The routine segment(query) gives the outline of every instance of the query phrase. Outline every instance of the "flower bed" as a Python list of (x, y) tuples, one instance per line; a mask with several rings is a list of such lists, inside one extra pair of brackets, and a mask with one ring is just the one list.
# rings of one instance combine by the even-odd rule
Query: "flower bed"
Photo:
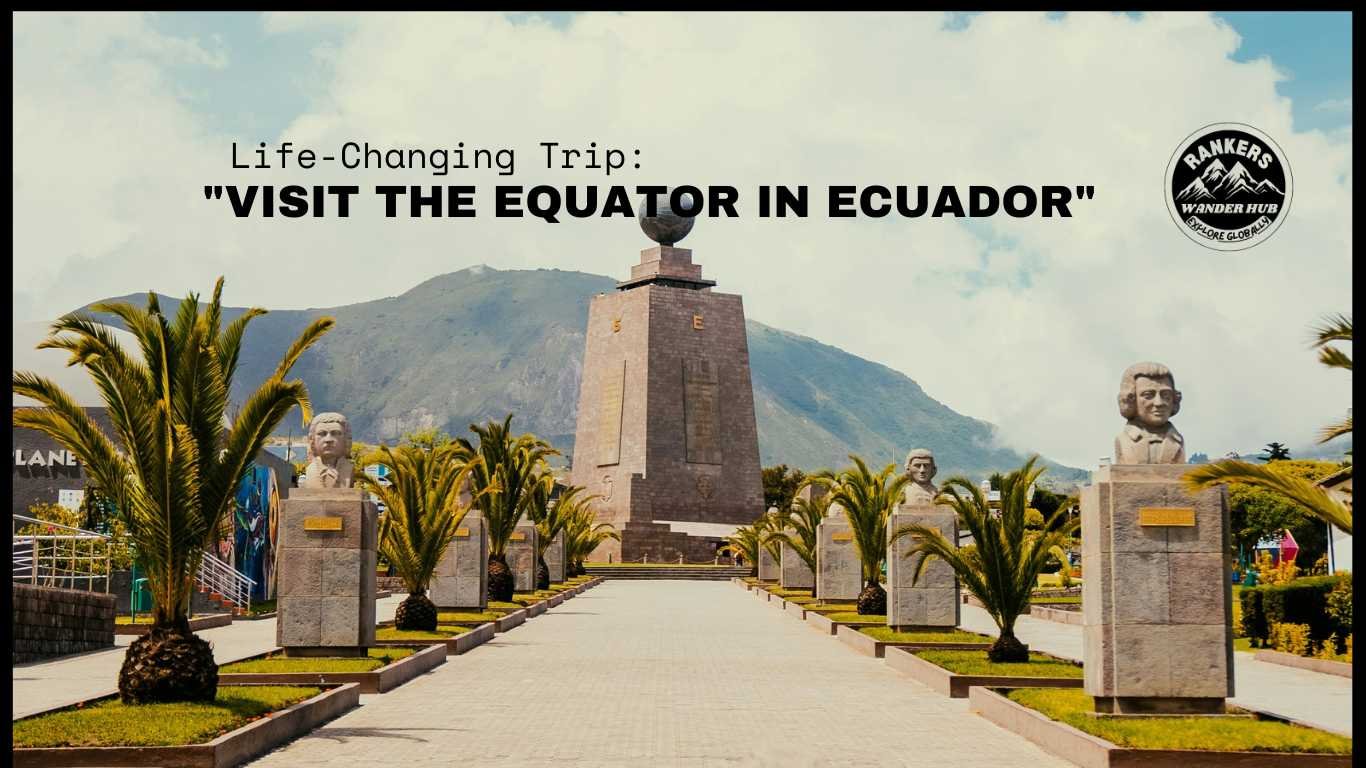
[(954, 698), (966, 698), (971, 687), (980, 686), (1003, 687), (1082, 687), (1082, 667), (1074, 662), (1035, 652), (1030, 654), (1030, 661), (1016, 664), (1001, 664), (989, 662), (984, 651), (938, 650), (917, 650), (901, 648), (888, 648), (885, 654), (887, 664), (938, 692)]
[(370, 649), (368, 657), (285, 657), (275, 654), (264, 654), (227, 665), (220, 669), (219, 680), (221, 685), (246, 684), (300, 685), (315, 684), (360, 683), (360, 693), (382, 693), (400, 685), (444, 662), (447, 654), (445, 645), (411, 647), (379, 647)]

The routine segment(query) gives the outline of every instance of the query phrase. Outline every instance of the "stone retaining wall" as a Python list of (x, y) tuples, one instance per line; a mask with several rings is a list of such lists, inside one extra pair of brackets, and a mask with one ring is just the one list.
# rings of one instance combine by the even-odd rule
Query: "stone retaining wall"
[(115, 596), (108, 594), (13, 583), (13, 664), (109, 648), (114, 646)]

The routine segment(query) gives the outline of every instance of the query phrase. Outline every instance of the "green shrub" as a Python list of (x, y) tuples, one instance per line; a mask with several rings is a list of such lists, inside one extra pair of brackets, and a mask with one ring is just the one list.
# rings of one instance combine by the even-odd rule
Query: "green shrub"
[(1242, 637), (1246, 637), (1252, 640), (1255, 644), (1265, 641), (1268, 636), (1268, 629), (1262, 603), (1263, 592), (1260, 588), (1249, 588), (1242, 589), (1239, 595), (1239, 602), (1241, 610), (1241, 615), (1239, 623)]
[(1339, 586), (1340, 576), (1323, 576), (1296, 579), (1284, 584), (1266, 585), (1243, 589), (1241, 593), (1243, 630), (1246, 636), (1265, 644), (1270, 638), (1272, 626), (1276, 624), (1301, 624), (1309, 626), (1310, 641), (1316, 645), (1335, 633), (1340, 637), (1351, 631), (1351, 623), (1344, 623), (1328, 611), (1328, 595)]
[(1272, 625), (1271, 638), (1273, 648), (1280, 651), (1300, 656), (1306, 656), (1310, 655), (1311, 644), (1309, 626), (1305, 624), (1279, 623)]
[(1353, 619), (1353, 607), (1352, 603), (1353, 587), (1350, 574), (1339, 576), (1339, 582), (1328, 594), (1326, 600), (1326, 608), (1330, 616), (1334, 618), (1344, 627), (1351, 627)]

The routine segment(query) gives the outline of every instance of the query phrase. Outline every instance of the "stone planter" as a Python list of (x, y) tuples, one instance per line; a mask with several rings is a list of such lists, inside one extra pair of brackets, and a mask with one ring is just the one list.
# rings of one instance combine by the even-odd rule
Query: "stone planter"
[(496, 632), (501, 633), (505, 632), (524, 623), (528, 615), (526, 609), (522, 609), (512, 612), (493, 622)]
[[(219, 673), (219, 685), (261, 684), (266, 685), (335, 685), (349, 683), (359, 683), (359, 693), (384, 693), (445, 662), (447, 651), (443, 644), (425, 647), (412, 655), (398, 660), (386, 666), (367, 672), (327, 673), (319, 672), (259, 673)], [(262, 658), (269, 654), (258, 654), (247, 659)], [(395, 645), (415, 645), (411, 641)]]
[(419, 644), (444, 645), (448, 656), (461, 655), (493, 638), (495, 634), (494, 624), (490, 621), (476, 625), (468, 632), (445, 639), (376, 641), (376, 647), (389, 647), (408, 646)]
[(1266, 649), (1257, 649), (1254, 654), (1254, 660), (1349, 678), (1353, 677), (1351, 663), (1305, 657), (1278, 651)]
[[(208, 629), (230, 625), (235, 618), (231, 614), (217, 614), (213, 615), (193, 618), (189, 620), (189, 627), (191, 632), (197, 632)], [(151, 624), (115, 624), (115, 635), (124, 635), (139, 636), (147, 634), (151, 629)]]
[(1083, 688), (1083, 678), (1059, 678), (1012, 676), (966, 675), (957, 674), (924, 660), (905, 648), (892, 648), (885, 651), (884, 660), (889, 666), (934, 690), (951, 698), (966, 698), (971, 688), (979, 686), (1021, 688), (1026, 687)]
[(46, 768), (59, 766), (145, 766), (223, 768), (240, 765), (281, 745), (307, 733), (359, 705), (360, 686), (355, 683), (346, 683), (322, 692), (302, 702), (245, 725), (205, 743), (184, 746), (20, 748), (12, 750), (13, 765), (25, 768)]
[(819, 613), (807, 611), (804, 616), (804, 620), (811, 626), (815, 628), (823, 634), (835, 635), (839, 625)]
[(1343, 768), (1352, 765), (1352, 755), (1256, 752), (1225, 752), (1143, 749), (1123, 747), (1048, 718), (1041, 713), (1016, 703), (988, 687), (973, 687), (969, 695), (969, 708), (999, 726), (1020, 735), (1049, 752), (1084, 768), (1186, 768), (1190, 766), (1213, 768)]
[(535, 617), (545, 613), (548, 607), (547, 601), (541, 600), (526, 606), (525, 610), (528, 617)]
[(805, 619), (807, 615), (807, 611), (802, 605), (794, 602), (786, 601), (783, 607), (783, 611), (792, 613), (799, 619)]
[(919, 650), (980, 650), (985, 651), (990, 644), (991, 638), (983, 637), (983, 642), (979, 643), (945, 642), (941, 643), (929, 642), (891, 642), (878, 640), (860, 631), (858, 627), (842, 624), (837, 627), (837, 637), (842, 641), (859, 652), (877, 658), (884, 658), (887, 648), (899, 648)]
[(1080, 610), (1073, 611), (1055, 608), (1045, 605), (1033, 605), (1030, 609), (1030, 615), (1034, 618), (1065, 624), (1079, 626), (1083, 625), (1083, 614)]

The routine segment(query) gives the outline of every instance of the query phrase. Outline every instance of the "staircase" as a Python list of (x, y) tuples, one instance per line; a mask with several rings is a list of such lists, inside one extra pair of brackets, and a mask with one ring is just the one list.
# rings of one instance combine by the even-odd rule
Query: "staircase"
[(214, 613), (229, 612), (235, 615), (241, 615), (249, 612), (251, 588), (256, 583), (213, 554), (205, 551), (196, 579), (196, 594), (192, 595), (191, 613)]
[(683, 566), (662, 564), (656, 565), (644, 565), (586, 566), (585, 569), (590, 576), (599, 576), (609, 579), (657, 580), (669, 579), (726, 581), (734, 578), (750, 576), (751, 571), (750, 566), (729, 566), (725, 565), (711, 566)]

